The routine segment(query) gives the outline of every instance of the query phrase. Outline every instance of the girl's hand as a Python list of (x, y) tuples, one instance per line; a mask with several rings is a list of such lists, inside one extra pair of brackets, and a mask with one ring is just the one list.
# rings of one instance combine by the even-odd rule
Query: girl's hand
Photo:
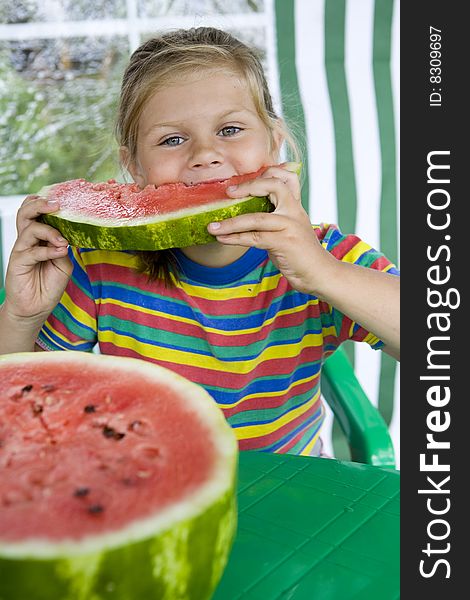
[(209, 230), (221, 243), (243, 246), (253, 246), (268, 250), (271, 259), (296, 290), (313, 295), (335, 307), (354, 321), (383, 340), (387, 352), (398, 359), (400, 346), (399, 293), (399, 278), (387, 273), (338, 260), (321, 246), (311, 226), (310, 221), (300, 202), (300, 186), (296, 174), (288, 172), (280, 166), (270, 168), (259, 178), (239, 185), (233, 193), (228, 191), (231, 197), (240, 198), (250, 195), (259, 196), (268, 196), (275, 207), (274, 212), (242, 215), (209, 226)]
[(25, 199), (18, 212), (16, 222), (18, 236), (11, 253), (5, 283), (6, 297), (4, 307), (10, 318), (23, 319), (28, 318), (42, 323), (60, 300), (72, 271), (72, 265), (67, 255), (67, 241), (61, 237), (58, 231), (48, 225), (35, 221), (40, 214), (57, 211), (59, 207), (58, 202), (52, 202), (31, 194)]
[(242, 198), (248, 196), (268, 196), (276, 209), (271, 213), (257, 213), (242, 215), (209, 225), (209, 232), (216, 236), (217, 240), (224, 244), (244, 246), (253, 246), (267, 250), (271, 259), (296, 290), (306, 293), (315, 293), (317, 280), (320, 284), (322, 267), (330, 264), (331, 256), (321, 246), (312, 228), (309, 218), (301, 204), (299, 179), (296, 173), (289, 172), (281, 166), (269, 167), (258, 179), (240, 184), (233, 189), (228, 188), (227, 193), (234, 198)]

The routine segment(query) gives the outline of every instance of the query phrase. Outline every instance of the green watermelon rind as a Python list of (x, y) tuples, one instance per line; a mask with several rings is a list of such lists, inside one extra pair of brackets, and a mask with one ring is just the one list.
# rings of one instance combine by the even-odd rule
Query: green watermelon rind
[[(90, 248), (104, 250), (121, 250), (146, 251), (161, 250), (171, 248), (181, 248), (213, 242), (217, 239), (207, 231), (208, 224), (214, 221), (219, 221), (248, 213), (265, 212), (272, 212), (274, 208), (268, 197), (257, 197), (251, 196), (238, 200), (227, 201), (226, 207), (222, 201), (216, 201), (217, 208), (210, 210), (212, 203), (208, 206), (209, 210), (178, 216), (165, 219), (160, 215), (152, 222), (147, 222), (143, 224), (132, 224), (128, 222), (122, 225), (114, 226), (107, 224), (100, 225), (64, 218), (58, 213), (41, 214), (41, 220), (58, 230), (70, 245), (85, 248)], [(47, 191), (39, 193), (47, 198)]]
[(30, 556), (20, 560), (0, 557), (0, 599), (5, 600), (22, 599), (35, 600), (103, 600), (108, 599), (131, 600), (205, 600), (211, 598), (225, 568), (236, 529), (237, 511), (234, 491), (235, 485), (222, 498), (213, 504), (201, 515), (182, 522), (158, 535), (132, 544), (97, 552), (63, 558), (41, 560)]
[(160, 514), (143, 518), (116, 532), (105, 534), (88, 535), (84, 540), (49, 541), (42, 539), (30, 539), (12, 543), (0, 540), (0, 600), (102, 600), (106, 599), (127, 600), (209, 600), (219, 581), (228, 559), (236, 531), (237, 522), (236, 481), (238, 462), (238, 446), (232, 430), (208, 393), (202, 388), (165, 368), (136, 359), (72, 352), (24, 353), (0, 356), (0, 365), (21, 363), (31, 357), (53, 367), (55, 361), (68, 362), (85, 368), (90, 360), (96, 368), (96, 361), (117, 368), (131, 367), (136, 377), (160, 370), (169, 385), (181, 393), (185, 391), (189, 409), (198, 410), (206, 422), (211, 423), (217, 455), (213, 478), (191, 497), (183, 497), (181, 501)]

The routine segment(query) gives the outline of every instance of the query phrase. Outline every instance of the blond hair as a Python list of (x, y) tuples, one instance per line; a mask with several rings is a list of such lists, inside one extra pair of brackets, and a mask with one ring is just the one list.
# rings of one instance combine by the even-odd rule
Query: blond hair
[[(269, 134), (271, 143), (274, 139), (274, 133), (279, 132), (286, 142), (293, 160), (299, 160), (299, 151), (292, 136), (282, 120), (275, 113), (271, 96), (260, 59), (255, 51), (227, 32), (209, 27), (201, 27), (166, 32), (143, 43), (132, 55), (123, 76), (120, 98), (115, 128), (116, 137), (119, 145), (127, 148), (127, 161), (135, 163), (137, 150), (138, 125), (143, 110), (147, 102), (160, 87), (183, 78), (189, 73), (207, 70), (227, 69), (244, 78), (251, 94), (258, 114)], [(162, 252), (140, 252), (142, 271), (147, 272), (153, 280), (161, 274), (170, 282), (168, 262), (175, 266), (172, 252)]]

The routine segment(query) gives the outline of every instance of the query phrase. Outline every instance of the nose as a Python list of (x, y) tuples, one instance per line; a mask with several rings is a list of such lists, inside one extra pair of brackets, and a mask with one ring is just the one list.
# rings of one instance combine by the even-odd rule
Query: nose
[(216, 142), (212, 142), (206, 140), (196, 141), (193, 144), (190, 160), (190, 167), (194, 169), (199, 169), (219, 166), (223, 164), (223, 157), (220, 151), (218, 150)]

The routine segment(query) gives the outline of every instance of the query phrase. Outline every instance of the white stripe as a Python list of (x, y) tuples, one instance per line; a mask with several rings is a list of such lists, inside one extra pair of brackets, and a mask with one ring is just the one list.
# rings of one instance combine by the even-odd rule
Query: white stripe
[[(106, 37), (129, 34), (129, 25), (127, 17), (122, 19), (108, 19), (73, 21), (35, 22), (20, 24), (0, 24), (0, 40), (11, 40), (40, 39), (66, 37), (95, 36)], [(224, 29), (240, 28), (239, 29), (262, 27), (265, 25), (265, 13), (241, 13), (237, 14), (213, 14), (201, 15), (197, 14), (165, 16), (154, 18), (135, 18), (133, 25), (139, 33), (147, 33), (176, 28), (187, 28), (201, 26), (214, 26)]]
[(138, 16), (137, 0), (126, 0), (127, 16), (127, 32), (129, 43), (129, 47), (130, 53), (134, 52), (140, 44), (140, 35), (137, 23), (138, 19), (137, 14)]
[(381, 351), (373, 351), (367, 343), (358, 343), (354, 345), (355, 351), (355, 355), (354, 370), (359, 381), (369, 399), (374, 406), (378, 406), (380, 382)]
[(324, 62), (324, 0), (296, 0), (295, 5), (296, 52), (296, 62), (299, 86), (305, 115), (309, 164), (309, 201), (311, 220), (317, 223), (321, 221), (329, 223), (337, 223), (336, 180), (335, 166), (336, 162), (336, 154), (333, 121)]
[[(283, 115), (280, 85), (277, 50), (277, 41), (276, 20), (274, 6), (274, 0), (265, 0), (266, 32), (267, 71), (266, 76), (273, 103), (274, 109), (277, 115)], [(283, 161), (286, 159), (286, 154), (284, 149), (280, 160)]]
[[(356, 184), (357, 201), (356, 226), (355, 233), (373, 247), (379, 248), (380, 231), (381, 155), (373, 72), (374, 0), (364, 0), (360, 2), (348, 0), (346, 6), (345, 31), (345, 68), (350, 108), (352, 141)], [(372, 403), (377, 407), (378, 401), (380, 370), (380, 353), (371, 350), (367, 344), (356, 344), (355, 349), (355, 368), (358, 379)]]
[(333, 425), (335, 417), (333, 412), (326, 400), (322, 396), (322, 400), (325, 410), (325, 419), (322, 425), (320, 436), (323, 446), (322, 450), (324, 454), (331, 457), (335, 457), (333, 442)]
[(356, 233), (369, 244), (379, 250), (380, 231), (381, 161), (381, 154), (373, 70), (374, 0), (364, 0), (360, 2), (348, 0), (346, 4), (345, 39), (345, 68), (350, 108), (353, 152), (357, 195), (357, 216)]
[(3, 273), (5, 277), (8, 262), (12, 247), (16, 239), (16, 212), (26, 196), (10, 196), (4, 197), (0, 196), (0, 207), (2, 242), (2, 253)]
[(109, 37), (110, 36), (127, 35), (127, 19), (103, 19), (98, 20), (43, 22), (35, 22), (19, 24), (4, 24), (0, 25), (0, 40), (51, 39), (65, 37), (96, 36), (97, 35)]

